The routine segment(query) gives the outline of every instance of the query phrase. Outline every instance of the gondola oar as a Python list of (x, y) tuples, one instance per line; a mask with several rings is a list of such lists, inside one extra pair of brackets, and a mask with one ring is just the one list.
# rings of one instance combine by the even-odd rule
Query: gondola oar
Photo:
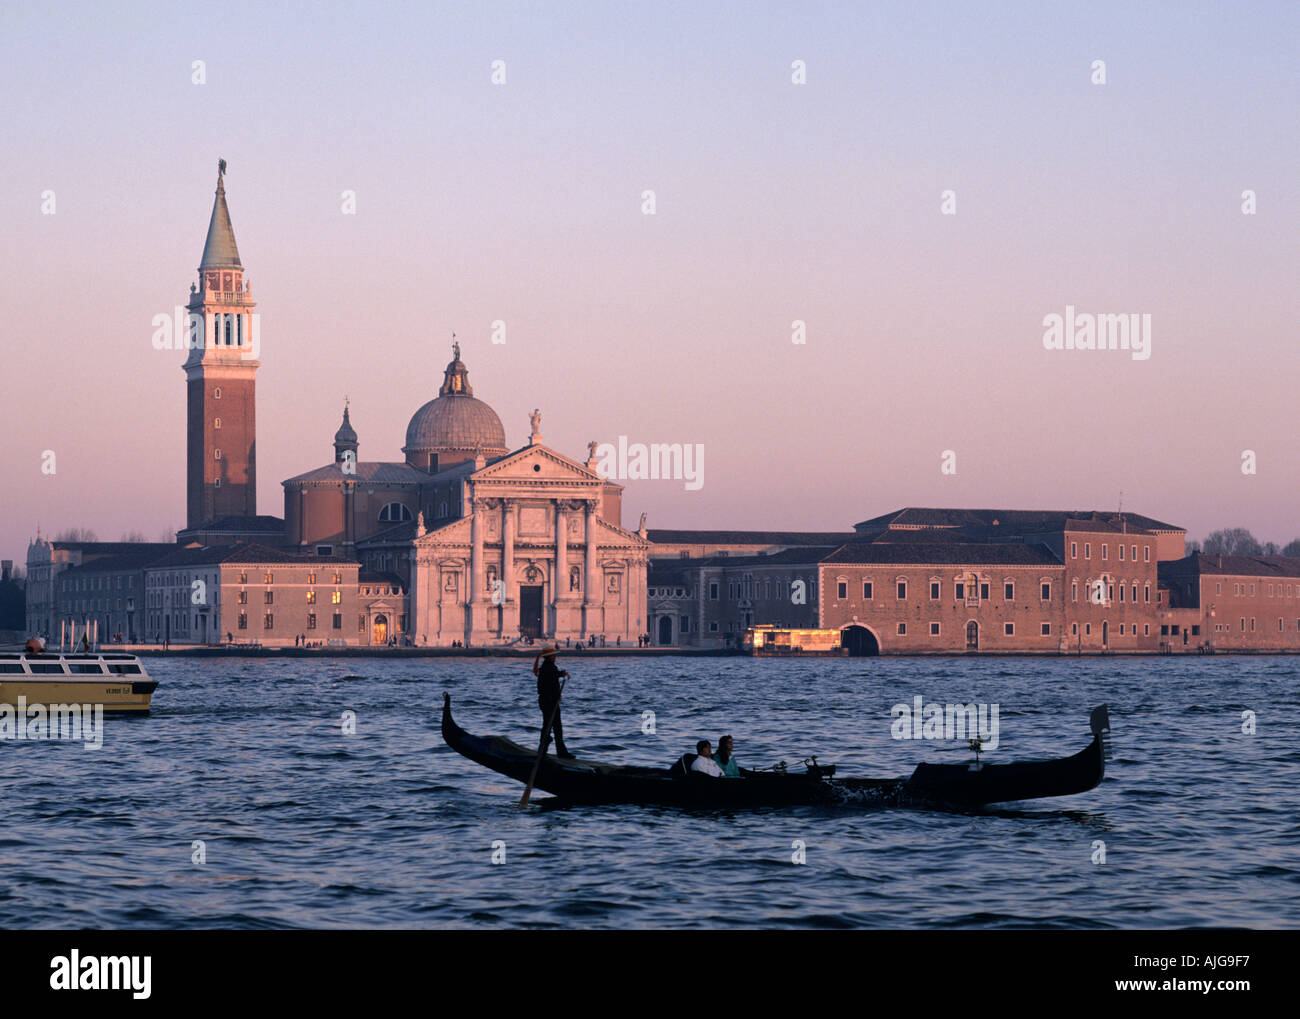
[(556, 703), (547, 717), (540, 739), (538, 753), (529, 779), (518, 806), (522, 809), (528, 805), (532, 790), (545, 752), (556, 714), (559, 707), (559, 698), (567, 681), (567, 677), (561, 680)]

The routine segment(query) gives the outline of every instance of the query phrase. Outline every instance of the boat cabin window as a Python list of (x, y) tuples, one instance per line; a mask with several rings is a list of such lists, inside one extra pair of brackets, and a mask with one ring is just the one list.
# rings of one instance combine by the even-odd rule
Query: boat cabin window
[(120, 664), (114, 663), (109, 665), (110, 672), (114, 674), (125, 675), (137, 675), (141, 674), (141, 669), (139, 665), (133, 664)]
[(75, 675), (80, 674), (103, 674), (103, 668), (97, 663), (91, 663), (87, 664), (79, 663), (74, 663), (69, 666), (71, 673)]
[(0, 674), (23, 674), (24, 672), (21, 663), (0, 662)]
[(64, 674), (64, 666), (60, 663), (46, 663), (30, 662), (29, 664), (32, 674)]

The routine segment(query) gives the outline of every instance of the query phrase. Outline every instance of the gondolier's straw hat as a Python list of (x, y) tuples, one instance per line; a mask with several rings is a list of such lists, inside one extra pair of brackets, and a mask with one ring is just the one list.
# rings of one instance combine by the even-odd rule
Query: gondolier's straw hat
[(538, 653), (537, 657), (539, 658), (547, 656), (552, 656), (556, 654), (555, 646), (545, 645)]

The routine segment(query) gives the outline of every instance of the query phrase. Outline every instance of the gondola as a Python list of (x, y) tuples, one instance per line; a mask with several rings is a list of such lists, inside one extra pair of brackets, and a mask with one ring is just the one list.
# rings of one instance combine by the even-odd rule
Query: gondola
[[(621, 803), (716, 808), (841, 804), (969, 809), (991, 804), (1080, 793), (1095, 788), (1104, 776), (1109, 720), (1104, 704), (1091, 712), (1092, 743), (1075, 755), (1051, 760), (1006, 763), (919, 764), (909, 778), (885, 779), (835, 778), (833, 765), (810, 764), (804, 772), (746, 771), (740, 779), (718, 779), (688, 770), (692, 755), (685, 755), (670, 767), (627, 766), (547, 755), (541, 759), (535, 786), (567, 804)], [(445, 693), (441, 727), (444, 742), (456, 752), (492, 770), (526, 784), (537, 760), (537, 753), (502, 736), (475, 736), (460, 728), (453, 719), (450, 695)]]

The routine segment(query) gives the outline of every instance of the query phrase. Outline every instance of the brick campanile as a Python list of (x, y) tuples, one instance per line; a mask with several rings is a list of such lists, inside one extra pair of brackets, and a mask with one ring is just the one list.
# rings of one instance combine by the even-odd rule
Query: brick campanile
[(255, 448), (255, 377), (260, 347), (250, 286), (246, 285), (224, 192), (225, 160), (220, 161), (213, 210), (199, 270), (199, 284), (191, 287), (189, 308), (192, 338), (184, 366), (187, 385), (187, 527), (194, 528), (225, 516), (253, 516), (257, 514)]

